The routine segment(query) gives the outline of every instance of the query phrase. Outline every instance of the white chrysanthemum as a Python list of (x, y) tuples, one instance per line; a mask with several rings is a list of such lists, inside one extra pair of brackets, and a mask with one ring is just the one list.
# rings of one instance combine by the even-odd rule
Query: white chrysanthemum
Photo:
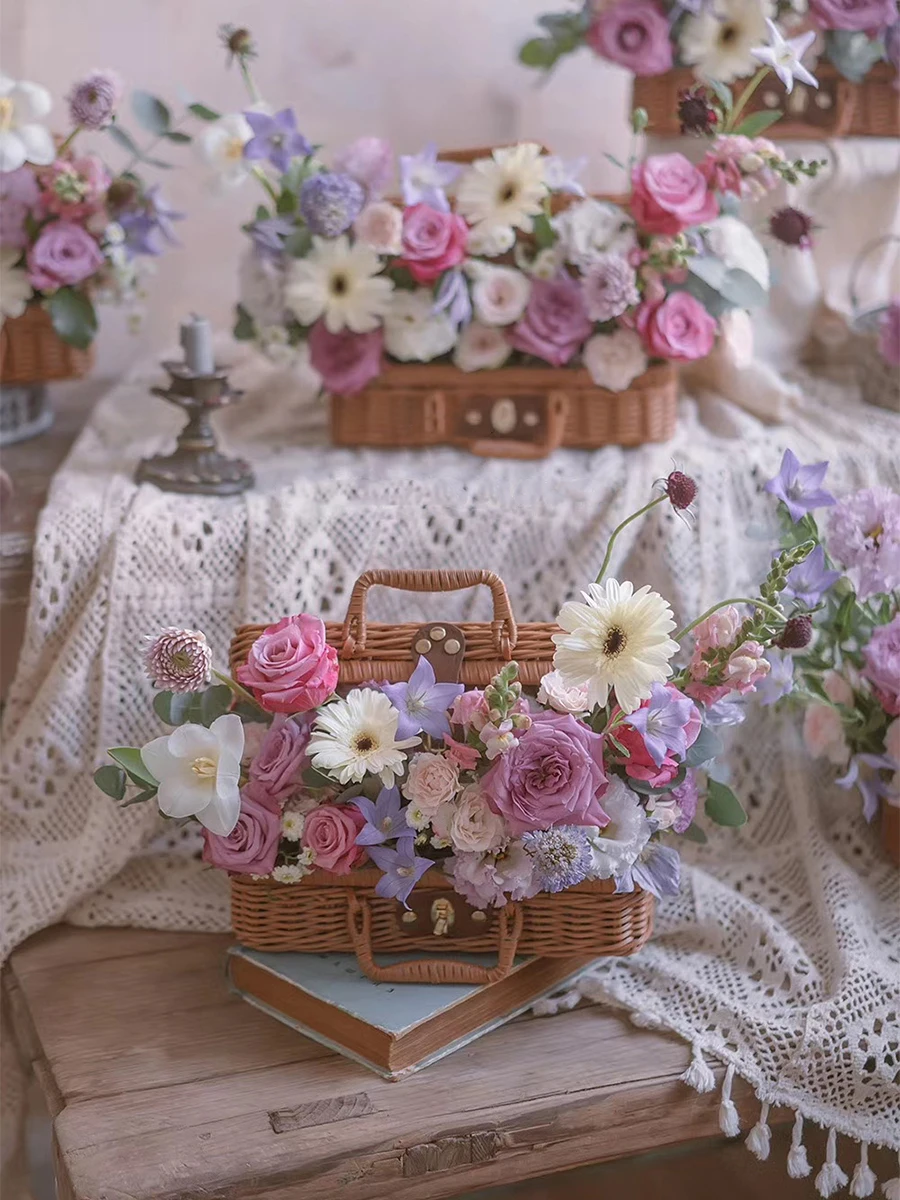
[(393, 285), (389, 279), (380, 274), (382, 263), (375, 251), (362, 243), (351, 244), (345, 235), (334, 239), (312, 238), (312, 247), (306, 258), (295, 260), (289, 266), (285, 290), (286, 303), (302, 324), (309, 325), (323, 316), (327, 330), (335, 334), (346, 328), (358, 333), (373, 331), (390, 304)]
[(500, 256), (512, 249), (516, 241), (515, 231), (509, 226), (496, 227), (484, 226), (479, 226), (469, 230), (467, 241), (467, 255), (490, 258)]
[(305, 815), (299, 812), (292, 810), (288, 810), (283, 813), (282, 818), (282, 837), (290, 841), (300, 841), (305, 824)]
[(456, 341), (456, 329), (447, 312), (434, 313), (434, 297), (430, 289), (421, 288), (414, 291), (396, 290), (384, 317), (384, 345), (388, 354), (401, 361), (429, 361), (449, 351)]
[(733, 216), (726, 215), (718, 218), (707, 227), (704, 238), (712, 254), (719, 258), (728, 269), (739, 269), (750, 275), (767, 292), (770, 285), (769, 261), (765, 249), (746, 223)]
[(477, 321), (473, 321), (461, 329), (454, 351), (454, 364), (461, 370), (467, 372), (497, 368), (503, 365), (511, 353), (511, 347), (503, 331), (499, 328), (485, 325)]
[(556, 647), (553, 665), (567, 688), (586, 687), (589, 707), (606, 704), (611, 690), (615, 690), (616, 701), (626, 714), (635, 711), (650, 694), (653, 682), (663, 682), (672, 672), (668, 662), (679, 647), (667, 634), (676, 627), (671, 608), (663, 598), (646, 586), (635, 592), (632, 583), (609, 580), (601, 584), (592, 583), (584, 594), (585, 603), (571, 602), (564, 604), (557, 621), (564, 632), (552, 636)]
[(314, 766), (344, 785), (362, 780), (366, 774), (379, 775), (387, 788), (392, 786), (405, 769), (406, 757), (404, 751), (421, 743), (418, 736), (398, 741), (396, 737), (399, 713), (384, 693), (370, 689), (359, 689), (350, 692), (346, 698), (333, 701), (319, 711), (307, 749)]
[(488, 230), (516, 228), (529, 233), (533, 226), (533, 218), (541, 212), (544, 199), (548, 193), (540, 146), (535, 143), (522, 143), (515, 146), (495, 149), (490, 158), (476, 160), (459, 180), (456, 197), (456, 209), (470, 224)]
[(637, 244), (633, 222), (624, 210), (613, 204), (593, 199), (587, 199), (569, 207), (551, 220), (559, 241), (555, 249), (562, 258), (585, 272), (601, 255), (612, 253), (624, 256)]
[(582, 361), (596, 385), (613, 392), (623, 392), (633, 381), (647, 369), (648, 363), (643, 343), (639, 335), (632, 330), (620, 328), (609, 334), (596, 334), (587, 341), (582, 352)]
[(637, 796), (620, 778), (612, 777), (601, 801), (604, 810), (610, 818), (609, 823), (590, 840), (592, 851), (592, 862), (588, 878), (605, 879), (620, 875), (636, 862), (650, 837), (651, 827)]
[(711, 4), (704, 6), (697, 15), (687, 17), (681, 27), (679, 38), (680, 57), (685, 64), (695, 67), (697, 75), (703, 79), (729, 83), (740, 77), (752, 74), (757, 65), (751, 51), (767, 41), (766, 18), (772, 15), (771, 0), (715, 0)]

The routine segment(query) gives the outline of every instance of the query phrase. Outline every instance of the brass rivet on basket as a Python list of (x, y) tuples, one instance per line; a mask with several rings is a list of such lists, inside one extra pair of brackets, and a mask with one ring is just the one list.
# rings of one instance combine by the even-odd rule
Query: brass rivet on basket
[(402, 916), (402, 922), (408, 924), (414, 923), (417, 919), (417, 914), (412, 911), (405, 911)]
[(832, 106), (832, 96), (827, 92), (818, 93), (818, 91), (815, 96), (815, 105), (821, 109), (826, 110)]
[(454, 638), (446, 640), (444, 647), (446, 654), (452, 656), (458, 654), (461, 648), (460, 642)]
[(443, 640), (446, 636), (446, 630), (440, 626), (436, 626), (431, 629), (430, 634), (431, 638), (435, 641)]
[(484, 923), (487, 919), (487, 914), (480, 910), (476, 910), (471, 913), (471, 919), (473, 922)]
[(531, 427), (538, 425), (540, 419), (537, 413), (529, 411), (524, 414), (522, 419), (525, 425)]
[(773, 108), (777, 107), (780, 101), (779, 96), (773, 91), (767, 91), (763, 93), (763, 102), (767, 108)]
[(472, 409), (467, 412), (465, 418), (466, 422), (471, 425), (478, 425), (481, 420), (481, 415), (478, 410)]
[(421, 655), (424, 655), (430, 652), (432, 648), (432, 643), (426, 638), (421, 638), (415, 643), (414, 648), (416, 652)]

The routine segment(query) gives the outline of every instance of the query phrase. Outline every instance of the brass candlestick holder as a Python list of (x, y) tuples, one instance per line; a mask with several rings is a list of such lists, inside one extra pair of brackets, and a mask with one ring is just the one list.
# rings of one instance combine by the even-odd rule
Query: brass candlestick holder
[(243, 393), (230, 387), (225, 369), (217, 366), (211, 374), (197, 374), (183, 362), (163, 362), (170, 379), (168, 387), (152, 387), (152, 393), (174, 404), (187, 414), (188, 420), (178, 437), (175, 451), (168, 455), (159, 455), (141, 460), (135, 476), (138, 483), (150, 482), (163, 490), (182, 493), (222, 496), (237, 494), (253, 486), (254, 476), (248, 463), (240, 458), (230, 458), (219, 451), (210, 419), (212, 413), (238, 400)]

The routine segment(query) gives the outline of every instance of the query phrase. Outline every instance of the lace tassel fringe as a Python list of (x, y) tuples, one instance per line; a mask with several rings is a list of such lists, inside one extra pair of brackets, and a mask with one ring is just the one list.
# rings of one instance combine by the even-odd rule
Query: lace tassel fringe
[(767, 1123), (770, 1107), (769, 1103), (762, 1103), (760, 1115), (757, 1125), (754, 1125), (746, 1139), (745, 1143), (750, 1152), (762, 1162), (769, 1158), (771, 1146), (771, 1132)]
[(803, 1128), (803, 1116), (797, 1111), (795, 1118), (793, 1129), (791, 1146), (787, 1157), (787, 1171), (790, 1178), (798, 1179), (807, 1177), (811, 1172), (811, 1167), (808, 1158), (806, 1149), (802, 1142)]
[(731, 1092), (734, 1075), (734, 1066), (730, 1064), (727, 1068), (722, 1087), (719, 1109), (719, 1125), (726, 1137), (737, 1137), (740, 1132), (740, 1124), (737, 1110), (731, 1098)]
[(577, 989), (572, 989), (559, 995), (546, 997), (534, 1003), (531, 1010), (535, 1016), (548, 1016), (574, 1009), (581, 998), (580, 994)]
[(701, 1049), (695, 1044), (693, 1047), (691, 1064), (680, 1077), (682, 1081), (699, 1093), (707, 1093), (715, 1089), (715, 1075), (704, 1059)]
[(900, 1155), (898, 1155), (898, 1176), (886, 1182), (882, 1185), (882, 1190), (885, 1200), (900, 1200)]
[(850, 1186), (850, 1195), (860, 1200), (873, 1195), (877, 1181), (875, 1176), (868, 1164), (868, 1143), (862, 1142), (860, 1160), (854, 1171)]
[(836, 1130), (832, 1127), (828, 1132), (826, 1151), (826, 1159), (814, 1181), (818, 1192), (825, 1200), (833, 1195), (847, 1184), (848, 1178), (838, 1163), (836, 1157)]

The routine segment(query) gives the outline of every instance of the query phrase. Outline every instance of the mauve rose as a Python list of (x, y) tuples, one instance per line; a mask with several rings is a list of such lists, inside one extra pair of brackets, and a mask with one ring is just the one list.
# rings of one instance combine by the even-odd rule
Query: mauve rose
[[(647, 750), (640, 732), (625, 723), (616, 729), (615, 737), (629, 752), (630, 758), (619, 757), (616, 761), (624, 765), (626, 776), (645, 781), (653, 787), (661, 787), (670, 783), (677, 773), (682, 763), (670, 750), (658, 767)], [(684, 728), (686, 747), (693, 745), (700, 733), (702, 722), (699, 711), (694, 705), (689, 721)], [(678, 698), (683, 695), (672, 685), (666, 685)], [(647, 707), (649, 699), (640, 706)]]
[(531, 295), (524, 315), (509, 334), (510, 344), (518, 350), (541, 358), (555, 366), (561, 366), (568, 362), (592, 332), (593, 325), (586, 313), (582, 289), (574, 279), (567, 276), (549, 281), (535, 279), (532, 284)]
[(675, 235), (690, 227), (713, 220), (718, 214), (718, 207), (714, 193), (709, 189), (704, 174), (682, 154), (676, 152), (650, 156), (632, 169), (631, 212), (638, 226), (645, 232)]
[(331, 333), (321, 319), (312, 326), (308, 338), (311, 365), (321, 377), (324, 389), (331, 393), (339, 395), (352, 395), (361, 391), (380, 374), (382, 368), (383, 332), (381, 328), (365, 333), (357, 333), (344, 329), (337, 333)]
[(300, 773), (306, 761), (306, 747), (309, 740), (311, 723), (309, 719), (292, 720), (276, 717), (262, 741), (260, 747), (249, 766), (249, 779), (257, 784), (276, 801), (282, 800), (298, 787), (300, 780)]
[(203, 842), (202, 859), (214, 866), (232, 873), (263, 875), (270, 874), (275, 865), (281, 833), (281, 816), (276, 810), (255, 798), (251, 788), (245, 788), (241, 794), (241, 809), (236, 826), (226, 838), (212, 833), (206, 828), (202, 829)]
[(307, 814), (301, 839), (302, 845), (312, 852), (314, 865), (319, 868), (340, 875), (346, 874), (366, 857), (366, 847), (357, 846), (355, 839), (367, 820), (356, 806), (350, 803), (341, 805), (322, 805)]
[(619, 3), (601, 10), (592, 23), (586, 35), (587, 42), (598, 55), (621, 65), (637, 76), (661, 74), (671, 69), (673, 61), (669, 19), (654, 0), (624, 0)]
[(236, 672), (239, 682), (253, 690), (260, 705), (267, 711), (294, 714), (308, 711), (319, 706), (333, 694), (338, 681), (338, 663), (336, 650), (326, 643), (324, 623), (318, 618), (305, 613), (285, 618), (264, 630), (251, 647), (247, 663), (238, 667)]
[(514, 835), (558, 825), (607, 825), (608, 818), (599, 801), (608, 781), (603, 766), (603, 739), (570, 715), (546, 711), (535, 715), (529, 728), (514, 747), (500, 757), (482, 780), (482, 789), (492, 810), (504, 817)]
[(716, 321), (696, 298), (687, 292), (674, 292), (659, 304), (645, 305), (639, 310), (636, 323), (650, 356), (677, 362), (688, 362), (706, 357), (713, 348), (717, 327)]
[(432, 282), (446, 270), (460, 263), (465, 256), (468, 228), (464, 220), (456, 214), (439, 211), (424, 203), (420, 203), (407, 208), (403, 213), (402, 255), (397, 264), (406, 267), (417, 282), (423, 284)]
[(865, 665), (862, 672), (872, 685), (884, 710), (891, 715), (900, 715), (900, 613), (889, 624), (876, 627), (868, 643), (863, 650)]
[(79, 225), (61, 220), (47, 224), (28, 253), (28, 267), (29, 279), (36, 290), (50, 292), (82, 282), (96, 273), (104, 265), (104, 258), (96, 241)]
[(809, 11), (812, 18), (822, 29), (858, 31), (881, 34), (897, 20), (897, 0), (810, 0)]

